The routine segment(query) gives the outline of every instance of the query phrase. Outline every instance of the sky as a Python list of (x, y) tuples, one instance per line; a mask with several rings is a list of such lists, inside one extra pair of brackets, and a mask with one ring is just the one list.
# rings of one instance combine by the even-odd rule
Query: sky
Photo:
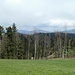
[(11, 26), (14, 22), (15, 23), (18, 29), (23, 30), (27, 30), (25, 29), (30, 30), (36, 28), (44, 30), (52, 30), (50, 31), (54, 30), (57, 31), (55, 30), (59, 31), (63, 29), (64, 29), (65, 25), (67, 29), (73, 28), (75, 25), (75, 0), (0, 0), (0, 25), (1, 25), (5, 27)]

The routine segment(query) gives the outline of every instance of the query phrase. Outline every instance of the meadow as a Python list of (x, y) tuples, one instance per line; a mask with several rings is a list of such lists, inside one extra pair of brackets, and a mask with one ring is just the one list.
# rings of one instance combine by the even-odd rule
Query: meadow
[(75, 59), (58, 59), (44, 60), (6, 60), (8, 59), (4, 60), (6, 59), (2, 60), (1, 58), (0, 63), (0, 75), (75, 75)]

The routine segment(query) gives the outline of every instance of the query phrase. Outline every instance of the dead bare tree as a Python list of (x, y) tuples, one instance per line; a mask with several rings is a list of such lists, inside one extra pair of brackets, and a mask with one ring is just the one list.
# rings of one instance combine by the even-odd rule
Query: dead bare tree
[(34, 49), (35, 47), (34, 54), (34, 61), (36, 58), (36, 27), (34, 30)]
[[(67, 31), (66, 33), (67, 29), (67, 23), (65, 23), (64, 26), (65, 33), (64, 42), (64, 49), (63, 54), (65, 51), (67, 57)], [(64, 57), (66, 55), (63, 55), (63, 59)]]
[(61, 53), (62, 55), (62, 44), (61, 33), (60, 32), (58, 33), (59, 37), (58, 40), (59, 38), (59, 57), (61, 58), (62, 57)]
[(28, 56), (28, 60), (30, 57), (30, 43), (31, 39), (30, 41), (30, 35), (28, 35), (28, 50), (27, 54)]
[(39, 45), (39, 37), (37, 32), (38, 30), (36, 27), (34, 30), (34, 40), (35, 38), (34, 43), (35, 47), (34, 54), (34, 60), (39, 58), (38, 55), (38, 51), (39, 53), (38, 49)]

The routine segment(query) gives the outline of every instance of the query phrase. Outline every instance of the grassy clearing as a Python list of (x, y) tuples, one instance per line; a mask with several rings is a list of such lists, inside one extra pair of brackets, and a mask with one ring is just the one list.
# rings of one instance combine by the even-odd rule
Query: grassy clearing
[(32, 60), (0, 60), (0, 75), (75, 75), (75, 59), (57, 59), (53, 60), (34, 60), (36, 61)]

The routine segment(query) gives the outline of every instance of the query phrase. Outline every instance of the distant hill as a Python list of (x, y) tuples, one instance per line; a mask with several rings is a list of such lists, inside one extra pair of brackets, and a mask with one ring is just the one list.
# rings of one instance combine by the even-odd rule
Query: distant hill
[[(33, 34), (34, 33), (34, 31), (22, 30), (18, 30), (19, 33), (26, 34)], [(35, 32), (38, 33), (55, 33), (53, 32), (43, 30), (36, 30)], [(66, 33), (74, 34), (75, 32), (75, 30), (73, 29), (69, 30), (67, 30)], [(65, 33), (65, 31), (60, 32), (63, 33)]]
[[(22, 30), (18, 30), (19, 33), (26, 34), (33, 34), (34, 32), (34, 31)], [(36, 30), (36, 33), (50, 33), (50, 32), (42, 30)]]
[(18, 30), (19, 33), (26, 34), (32, 34), (32, 32), (27, 30)]
[[(72, 30), (67, 30), (66, 32), (69, 33), (73, 33), (71, 34), (75, 33), (75, 29), (70, 29)], [(64, 31), (64, 32), (65, 32), (65, 31)]]

